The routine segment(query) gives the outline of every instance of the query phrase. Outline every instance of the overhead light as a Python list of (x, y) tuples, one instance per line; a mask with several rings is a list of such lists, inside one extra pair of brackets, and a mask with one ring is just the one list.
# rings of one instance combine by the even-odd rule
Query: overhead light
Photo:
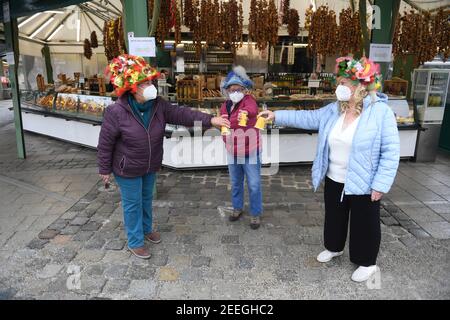
[(33, 34), (28, 37), (31, 39), (33, 38), (41, 31), (53, 21), (55, 19), (52, 17), (50, 18), (48, 19), (50, 20), (48, 20), (36, 30)]
[(55, 31), (46, 39), (46, 41), (50, 41), (61, 29), (64, 25), (65, 24), (60, 24), (62, 25), (59, 25)]
[(64, 11), (54, 10), (49, 10), (45, 11), (45, 13), (49, 13), (60, 14), (64, 14)]
[(21, 27), (35, 18), (42, 13), (40, 12), (37, 13), (23, 21), (18, 25), (18, 29), (19, 28)]
[(80, 11), (78, 11), (77, 18), (77, 42), (81, 41), (80, 40), (81, 25), (80, 24)]

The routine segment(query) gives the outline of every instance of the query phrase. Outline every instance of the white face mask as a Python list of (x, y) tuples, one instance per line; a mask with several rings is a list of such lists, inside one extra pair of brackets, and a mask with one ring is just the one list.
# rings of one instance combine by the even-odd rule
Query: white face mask
[(231, 101), (235, 104), (241, 101), (244, 97), (244, 93), (240, 92), (233, 92), (229, 94), (229, 97)]
[(150, 85), (145, 88), (143, 92), (143, 96), (145, 100), (146, 101), (152, 100), (157, 98), (157, 93), (158, 93), (156, 88), (154, 85)]
[(335, 92), (336, 95), (338, 100), (341, 101), (349, 101), (351, 97), (352, 93), (350, 88), (344, 85), (338, 85)]

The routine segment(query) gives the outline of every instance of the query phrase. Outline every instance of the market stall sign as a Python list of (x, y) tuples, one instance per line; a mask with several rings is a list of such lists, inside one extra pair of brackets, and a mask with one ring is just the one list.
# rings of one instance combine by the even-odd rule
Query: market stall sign
[(371, 43), (370, 46), (370, 54), (369, 59), (370, 59), (376, 62), (391, 62), (392, 60), (392, 44), (379, 44)]
[(144, 57), (156, 57), (156, 49), (155, 38), (153, 37), (134, 37), (134, 35), (130, 32), (128, 36), (129, 46), (129, 53), (133, 55)]

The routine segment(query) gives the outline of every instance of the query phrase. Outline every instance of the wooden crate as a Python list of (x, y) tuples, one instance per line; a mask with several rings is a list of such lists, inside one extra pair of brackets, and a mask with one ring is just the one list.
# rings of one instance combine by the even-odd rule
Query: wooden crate
[(407, 96), (408, 92), (408, 81), (400, 78), (395, 77), (390, 80), (385, 80), (384, 83), (383, 91), (384, 93), (398, 96)]
[(213, 90), (217, 89), (216, 84), (216, 78), (215, 76), (213, 77), (207, 77), (206, 82), (206, 89)]
[(199, 100), (197, 101), (203, 100), (202, 89), (202, 84), (201, 80), (178, 80), (176, 85), (177, 97), (177, 101), (186, 101)]

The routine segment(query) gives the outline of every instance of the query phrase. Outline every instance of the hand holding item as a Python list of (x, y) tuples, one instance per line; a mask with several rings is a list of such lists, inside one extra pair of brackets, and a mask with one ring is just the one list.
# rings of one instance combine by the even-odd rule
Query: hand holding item
[(99, 174), (100, 177), (105, 185), (108, 184), (109, 184), (110, 178), (110, 174), (105, 175), (101, 174)]
[(224, 128), (222, 127), (228, 128), (230, 127), (230, 123), (228, 119), (222, 116), (214, 117), (211, 120), (211, 125), (217, 128)]
[(260, 112), (257, 117), (262, 117), (266, 118), (266, 122), (270, 122), (274, 120), (275, 120), (275, 116), (274, 112), (273, 112), (269, 110), (265, 110), (261, 112)]
[(383, 194), (383, 193), (373, 190), (372, 191), (371, 195), (371, 199), (374, 203), (374, 201), (378, 201), (382, 198)]
[(264, 130), (265, 128), (266, 122), (267, 120), (268, 119), (262, 116), (258, 116), (257, 119), (256, 123), (254, 127), (260, 130)]

